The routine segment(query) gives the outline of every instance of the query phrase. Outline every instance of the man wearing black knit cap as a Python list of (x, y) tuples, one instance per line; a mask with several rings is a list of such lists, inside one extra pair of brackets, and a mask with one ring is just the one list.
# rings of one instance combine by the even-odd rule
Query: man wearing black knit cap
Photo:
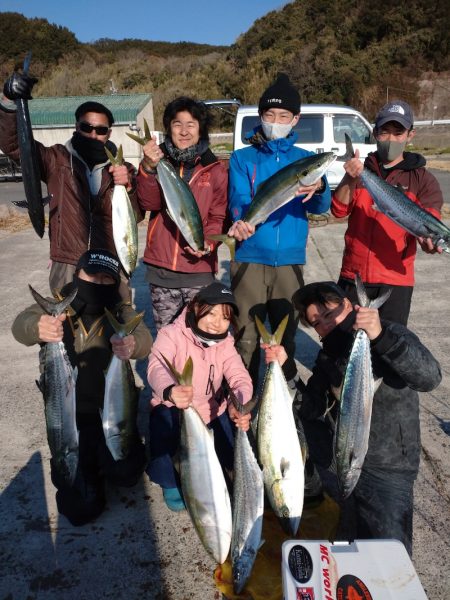
[(290, 315), (282, 343), (289, 357), (283, 367), (287, 380), (292, 379), (296, 373), (294, 340), (298, 322), (298, 314), (291, 301), (292, 296), (297, 289), (303, 286), (303, 269), (308, 232), (307, 213), (319, 214), (328, 211), (330, 204), (330, 191), (325, 176), (310, 186), (300, 186), (294, 199), (276, 211), (262, 224), (256, 228), (243, 220), (253, 197), (261, 184), (288, 164), (313, 154), (295, 145), (297, 135), (293, 130), (300, 117), (300, 96), (286, 74), (279, 74), (275, 82), (265, 90), (259, 101), (260, 125), (246, 136), (252, 145), (232, 153), (229, 166), (229, 202), (231, 217), (234, 222), (228, 233), (239, 242), (234, 260), (230, 266), (231, 284), (239, 309), (238, 325), (242, 333), (237, 347), (252, 377), (255, 389), (257, 389), (260, 358), (259, 337), (255, 324), (255, 315), (263, 321), (268, 317), (273, 332), (285, 316)]
[[(141, 220), (142, 214), (137, 201), (134, 168), (130, 163), (112, 166), (105, 152), (106, 147), (114, 156), (118, 150), (110, 140), (114, 119), (110, 110), (104, 105), (94, 101), (86, 101), (75, 110), (75, 132), (65, 145), (57, 144), (47, 147), (38, 142), (35, 142), (42, 182), (46, 184), (50, 198), (49, 215), (50, 256), (52, 263), (49, 280), (51, 291), (55, 292), (71, 281), (79, 258), (88, 248), (103, 247), (116, 254), (113, 238), (111, 199), (115, 185), (125, 185), (135, 212)], [(15, 161), (19, 160), (15, 99), (31, 99), (32, 89), (37, 80), (25, 74), (15, 72), (6, 80), (0, 102), (0, 149)], [(120, 293), (125, 299), (130, 295), (125, 276)]]

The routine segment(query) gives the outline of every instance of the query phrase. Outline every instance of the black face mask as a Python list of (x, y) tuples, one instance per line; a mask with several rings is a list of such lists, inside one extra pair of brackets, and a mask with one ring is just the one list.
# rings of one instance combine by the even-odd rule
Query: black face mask
[(199, 328), (197, 324), (196, 317), (194, 312), (188, 312), (186, 316), (186, 325), (192, 329), (195, 335), (207, 341), (219, 341), (225, 339), (228, 335), (228, 330), (222, 334), (211, 334), (204, 331)]
[(78, 288), (78, 292), (72, 304), (72, 306), (78, 315), (85, 314), (102, 314), (105, 308), (111, 309), (120, 302), (120, 296), (118, 292), (119, 286), (119, 282), (112, 284), (100, 284), (89, 282), (79, 278), (78, 276), (73, 276), (73, 286)]
[(105, 163), (108, 159), (105, 150), (105, 145), (114, 156), (116, 153), (116, 146), (108, 140), (106, 143), (96, 139), (84, 136), (77, 131), (73, 133), (72, 144), (73, 147), (86, 163), (91, 170), (95, 165)]
[(349, 354), (353, 343), (355, 331), (353, 328), (356, 318), (356, 313), (354, 310), (327, 335), (322, 340), (323, 351), (330, 357), (335, 358), (347, 357)]

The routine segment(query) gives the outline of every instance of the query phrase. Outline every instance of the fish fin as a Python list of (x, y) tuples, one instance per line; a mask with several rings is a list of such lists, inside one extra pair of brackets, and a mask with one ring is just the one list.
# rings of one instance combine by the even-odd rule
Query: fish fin
[(361, 307), (368, 307), (370, 304), (370, 300), (368, 296), (363, 282), (359, 273), (355, 273), (355, 283), (358, 301)]
[(221, 242), (227, 245), (230, 252), (230, 259), (233, 260), (235, 256), (236, 242), (235, 238), (224, 234), (214, 234), (208, 236), (208, 239)]
[(286, 315), (282, 320), (278, 326), (275, 332), (272, 337), (275, 344), (278, 345), (280, 344), (282, 339), (289, 319), (289, 315)]
[(117, 160), (119, 165), (122, 165), (124, 161), (123, 153), (123, 149), (122, 145), (120, 145), (117, 152), (116, 159)]
[(169, 370), (178, 384), (183, 385), (192, 385), (193, 364), (191, 356), (188, 358), (183, 369), (182, 373), (179, 373), (166, 357), (160, 352), (160, 355), (164, 361)]
[(267, 330), (262, 322), (258, 316), (255, 316), (255, 322), (259, 333), (263, 342), (268, 344), (272, 344), (272, 336)]
[(288, 471), (289, 471), (290, 465), (289, 461), (288, 461), (284, 458), (282, 458), (280, 462), (280, 469), (283, 479)]
[(146, 139), (131, 133), (127, 132), (126, 131), (126, 135), (134, 141), (135, 141), (141, 145), (143, 145), (142, 146), (146, 144), (148, 140), (146, 140)]
[(392, 292), (392, 288), (388, 288), (390, 289), (385, 290), (382, 294), (375, 299), (370, 301), (369, 307), (373, 308), (379, 309), (388, 299), (390, 296)]
[(20, 208), (28, 209), (28, 204), (27, 200), (22, 200), (14, 201), (13, 199), (12, 204)]
[(122, 337), (125, 337), (133, 332), (142, 320), (144, 315), (144, 311), (138, 314), (131, 319), (125, 323), (120, 323), (109, 310), (105, 307), (105, 313), (108, 320), (111, 325), (116, 333)]
[(107, 147), (105, 145), (104, 149), (107, 156), (111, 164), (112, 165), (116, 165), (120, 164), (118, 161), (117, 154), (115, 158), (113, 155)]
[(184, 385), (192, 385), (193, 369), (193, 362), (191, 357), (189, 356), (186, 362), (182, 372), (181, 374), (181, 378), (182, 378), (180, 382)]
[(387, 300), (390, 296), (392, 292), (391, 288), (384, 291), (381, 295), (376, 298), (371, 300), (368, 296), (366, 292), (365, 287), (363, 283), (359, 273), (355, 273), (355, 282), (357, 293), (358, 301), (361, 306), (365, 307), (369, 307), (377, 309), (381, 307)]
[(160, 355), (163, 360), (177, 383), (180, 384), (182, 375), (180, 374), (170, 362), (161, 352)]
[(144, 121), (144, 138), (147, 142), (148, 141), (151, 139), (151, 132), (147, 121), (144, 117), (143, 123)]
[(343, 155), (337, 156), (337, 161), (345, 162), (349, 160), (355, 156), (354, 151), (353, 145), (350, 136), (346, 133), (345, 132), (344, 137), (345, 137), (346, 151)]
[(249, 413), (254, 409), (258, 402), (259, 398), (256, 396), (246, 403), (241, 403), (238, 399), (236, 395), (230, 387), (228, 393), (233, 405), (240, 414), (245, 415)]
[(48, 299), (41, 296), (29, 283), (29, 288), (32, 295), (36, 302), (46, 313), (54, 316), (58, 316), (64, 312), (71, 303), (75, 297), (78, 291), (77, 287), (65, 298), (61, 301), (53, 299)]

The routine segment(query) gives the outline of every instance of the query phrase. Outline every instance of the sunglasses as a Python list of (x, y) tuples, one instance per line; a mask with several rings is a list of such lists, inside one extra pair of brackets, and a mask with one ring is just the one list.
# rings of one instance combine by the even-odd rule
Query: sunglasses
[(102, 125), (98, 126), (95, 126), (83, 121), (80, 121), (78, 125), (80, 130), (85, 133), (90, 133), (95, 130), (96, 134), (99, 135), (105, 135), (109, 132), (110, 128), (107, 126)]

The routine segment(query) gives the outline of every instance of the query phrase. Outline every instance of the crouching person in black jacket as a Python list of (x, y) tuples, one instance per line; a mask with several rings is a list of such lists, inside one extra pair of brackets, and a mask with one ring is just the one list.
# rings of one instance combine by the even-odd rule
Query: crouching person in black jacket
[[(342, 289), (332, 282), (319, 282), (309, 284), (297, 291), (293, 298), (303, 325), (313, 327), (321, 339), (322, 347), (318, 354), (311, 376), (306, 385), (297, 379), (297, 392), (294, 401), (294, 414), (304, 425), (313, 461), (315, 449), (320, 448), (322, 459), (324, 442), (308, 432), (315, 430), (308, 425), (326, 421), (325, 415), (337, 413), (340, 390), (356, 329), (364, 329), (370, 340), (373, 374), (377, 387), (374, 396), (368, 449), (358, 481), (353, 491), (343, 503), (344, 516), (353, 511), (356, 529), (353, 537), (360, 539), (393, 538), (400, 540), (411, 555), (412, 551), (413, 488), (418, 472), (420, 455), (419, 392), (427, 392), (436, 388), (441, 380), (440, 365), (415, 334), (402, 325), (387, 321), (380, 321), (378, 309), (353, 306)], [(266, 361), (277, 360), (282, 364), (288, 356), (282, 346), (266, 347)], [(332, 436), (328, 436), (328, 467), (332, 461)]]
[[(129, 395), (126, 447), (126, 452), (117, 451), (115, 458), (106, 443), (100, 411), (104, 409), (105, 373), (113, 355), (124, 361), (148, 357), (152, 343), (151, 333), (141, 320), (132, 333), (123, 337), (116, 333), (105, 312), (106, 307), (117, 324), (137, 321), (137, 315), (129, 301), (123, 301), (119, 293), (120, 277), (120, 264), (117, 258), (106, 250), (88, 250), (81, 256), (72, 282), (62, 288), (59, 300), (66, 298), (77, 288), (77, 292), (67, 311), (58, 316), (47, 314), (44, 309), (52, 301), (35, 295), (39, 302), (22, 311), (13, 322), (12, 331), (16, 340), (28, 346), (40, 343), (41, 389), (47, 402), (52, 373), (46, 371), (46, 343), (63, 341), (70, 363), (75, 371), (76, 425), (78, 432), (78, 449), (73, 452), (74, 457), (78, 456), (77, 468), (72, 467), (73, 476), (68, 477), (60, 456), (51, 456), (51, 479), (57, 489), (56, 498), (58, 510), (74, 525), (82, 525), (98, 517), (105, 508), (105, 480), (115, 485), (130, 487), (138, 482), (146, 466), (145, 448), (139, 436), (136, 423), (138, 393), (130, 365), (126, 368)], [(55, 439), (54, 423), (47, 418), (47, 434), (49, 441)], [(124, 427), (121, 422), (117, 429)]]

